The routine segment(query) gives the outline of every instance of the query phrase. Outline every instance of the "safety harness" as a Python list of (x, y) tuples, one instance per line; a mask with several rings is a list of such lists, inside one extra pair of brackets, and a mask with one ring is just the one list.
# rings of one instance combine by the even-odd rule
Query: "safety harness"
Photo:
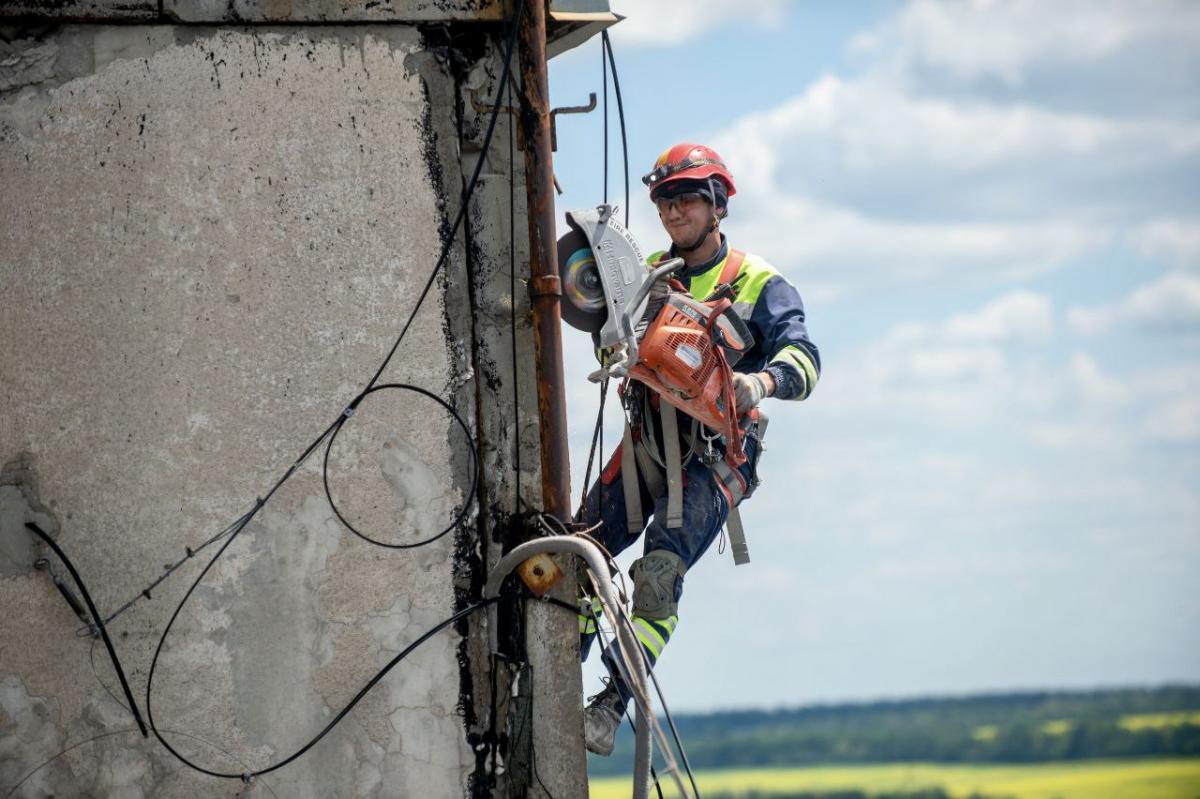
[[(658, 497), (666, 486), (667, 496), (666, 529), (677, 529), (683, 526), (683, 468), (692, 456), (698, 456), (710, 467), (729, 507), (727, 527), (731, 550), (735, 563), (739, 565), (749, 562), (749, 553), (738, 505), (757, 485), (756, 463), (752, 463), (752, 479), (748, 485), (737, 466), (744, 459), (736, 457), (728, 445), (724, 454), (713, 448), (713, 441), (721, 437), (693, 418), (687, 454), (682, 452), (676, 408), (658, 401), (658, 395), (642, 386), (626, 380), (619, 390), (627, 411), (620, 454), (620, 464), (628, 530), (642, 530), (645, 523), (638, 480), (640, 474), (652, 496)], [(740, 418), (737, 424), (746, 434), (756, 437), (760, 454), (768, 418), (755, 407)], [(732, 286), (746, 257), (744, 252), (731, 248), (716, 286)], [(653, 421), (656, 415), (661, 421), (662, 459), (659, 458)], [(756, 424), (758, 428), (751, 433), (750, 427)]]

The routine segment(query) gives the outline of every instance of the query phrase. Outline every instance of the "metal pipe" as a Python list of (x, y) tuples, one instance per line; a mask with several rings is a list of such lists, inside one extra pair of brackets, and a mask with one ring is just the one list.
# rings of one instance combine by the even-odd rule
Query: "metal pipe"
[[(582, 557), (596, 579), (596, 586), (607, 607), (620, 607), (618, 595), (610, 580), (605, 579), (608, 574), (606, 563), (599, 550), (594, 544), (574, 536), (549, 536), (521, 544), (502, 557), (489, 575), (483, 594), (485, 599), (498, 596), (503, 580), (518, 564), (535, 555), (553, 552), (567, 552)], [(635, 753), (633, 799), (644, 799), (648, 796), (652, 747), (649, 718), (651, 711), (648, 692), (645, 706), (639, 703), (636, 710), (635, 731)], [(647, 683), (646, 665), (640, 651), (640, 644), (630, 627), (613, 621), (622, 647), (634, 669), (634, 682), (643, 688)], [(493, 603), (488, 608), (488, 628), (489, 642), (492, 652), (499, 652), (497, 604)], [(635, 702), (638, 693), (634, 690)]]
[(520, 68), (524, 100), (521, 117), (525, 143), (524, 156), (530, 249), (531, 293), (538, 386), (543, 511), (563, 522), (570, 521), (570, 478), (560, 314), (561, 287), (557, 269), (551, 125), (546, 58), (546, 0), (528, 0), (520, 29)]

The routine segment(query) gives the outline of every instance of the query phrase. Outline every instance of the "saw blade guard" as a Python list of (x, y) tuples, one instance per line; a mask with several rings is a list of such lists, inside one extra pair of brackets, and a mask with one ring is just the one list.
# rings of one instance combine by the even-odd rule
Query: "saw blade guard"
[(615, 219), (613, 206), (603, 205), (594, 208), (566, 211), (566, 220), (571, 229), (558, 243), (559, 272), (563, 287), (562, 302), (562, 318), (572, 326), (598, 335), (600, 347), (612, 347), (627, 339), (626, 319), (634, 325), (645, 310), (646, 296), (639, 291), (649, 274), (641, 248), (628, 230)]
[(600, 333), (609, 314), (604, 288), (594, 253), (588, 240), (580, 230), (573, 229), (558, 240), (557, 246), (562, 294), (561, 301), (561, 313), (563, 320), (576, 329), (592, 333)]

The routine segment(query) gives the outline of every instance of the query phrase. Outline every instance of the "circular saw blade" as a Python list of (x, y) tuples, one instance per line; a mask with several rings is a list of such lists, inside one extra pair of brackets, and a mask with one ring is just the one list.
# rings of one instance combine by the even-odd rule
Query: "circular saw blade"
[(603, 327), (608, 315), (608, 308), (599, 271), (587, 238), (577, 230), (573, 230), (560, 238), (557, 244), (559, 273), (562, 285), (561, 310), (562, 319), (573, 327), (587, 332), (598, 333)]

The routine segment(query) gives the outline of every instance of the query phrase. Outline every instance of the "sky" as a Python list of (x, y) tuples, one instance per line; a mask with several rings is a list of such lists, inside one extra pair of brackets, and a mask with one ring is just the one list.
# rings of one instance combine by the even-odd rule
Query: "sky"
[[(784, 2), (775, 0), (612, 2), (625, 19), (610, 30), (625, 105), (631, 177), (631, 228), (647, 253), (667, 241), (639, 180), (661, 151), (680, 140), (707, 143), (722, 153), (738, 184), (724, 229), (733, 245), (768, 259), (800, 290), (823, 362), (822, 380), (807, 402), (766, 401), (771, 420), (759, 492), (742, 507), (753, 562), (740, 568), (714, 547), (686, 577), (679, 627), (657, 670), (673, 710), (694, 711), (1027, 689), (1138, 685), (1200, 680), (1200, 47), (1200, 2)], [(558, 118), (558, 210), (593, 206), (605, 198), (602, 112)], [(585, 376), (594, 367), (587, 334), (564, 329), (574, 492), (578, 497), (599, 394)], [(550, 61), (554, 105), (579, 105), (602, 87), (599, 37)], [(616, 102), (610, 96), (608, 200), (625, 206)], [(609, 404), (606, 450), (620, 435), (621, 414)], [(597, 690), (599, 667), (585, 669), (585, 691)]]

